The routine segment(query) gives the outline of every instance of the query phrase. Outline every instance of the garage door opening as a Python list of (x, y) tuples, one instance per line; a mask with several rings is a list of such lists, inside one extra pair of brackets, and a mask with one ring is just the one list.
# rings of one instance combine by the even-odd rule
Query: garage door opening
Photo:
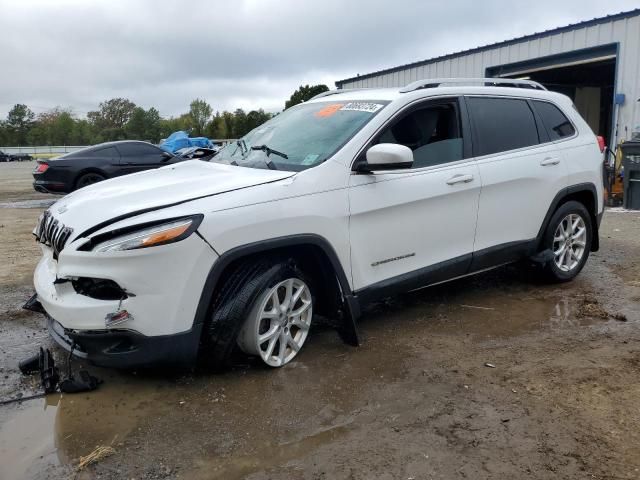
[(572, 99), (578, 111), (596, 134), (604, 137), (608, 143), (612, 145), (614, 102), (617, 49), (615, 44), (536, 59), (524, 62), (487, 68), (487, 76), (492, 77), (527, 79), (539, 82), (548, 89), (567, 95)]

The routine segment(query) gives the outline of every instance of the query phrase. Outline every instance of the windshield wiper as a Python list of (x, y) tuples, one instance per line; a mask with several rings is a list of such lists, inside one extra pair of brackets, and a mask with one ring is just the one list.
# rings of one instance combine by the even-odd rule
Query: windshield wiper
[(236, 141), (236, 145), (240, 148), (241, 154), (242, 155), (244, 155), (248, 150), (245, 141), (242, 139), (240, 139)]
[(272, 154), (274, 154), (288, 160), (288, 156), (286, 154), (276, 150), (272, 149), (263, 143), (262, 145), (256, 145), (251, 147), (251, 150), (256, 150), (263, 151), (269, 156)]

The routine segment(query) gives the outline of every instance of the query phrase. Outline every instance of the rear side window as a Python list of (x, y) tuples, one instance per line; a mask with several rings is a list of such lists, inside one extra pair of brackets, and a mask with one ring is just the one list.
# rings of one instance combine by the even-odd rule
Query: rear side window
[(119, 157), (119, 155), (115, 148), (111, 147), (106, 147), (108, 148), (103, 148), (86, 154), (87, 157), (98, 158), (110, 158)]
[(118, 150), (121, 152), (122, 156), (133, 156), (156, 155), (160, 155), (163, 151), (158, 148), (150, 144), (138, 143), (127, 143), (118, 145)]
[(474, 153), (477, 156), (487, 155), (522, 148), (540, 143), (534, 115), (526, 100), (502, 98), (478, 97), (468, 97), (467, 101), (473, 121), (475, 134), (473, 139)]
[(538, 101), (532, 101), (533, 105), (541, 119), (552, 141), (558, 140), (563, 138), (572, 136), (575, 134), (575, 130), (573, 126), (566, 116), (561, 111), (558, 107), (548, 102)]

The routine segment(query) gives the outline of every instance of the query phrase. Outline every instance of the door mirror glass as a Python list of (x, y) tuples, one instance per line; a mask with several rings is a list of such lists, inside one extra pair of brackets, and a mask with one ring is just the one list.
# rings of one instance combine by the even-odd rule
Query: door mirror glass
[(373, 146), (366, 151), (366, 166), (370, 170), (384, 170), (391, 169), (410, 168), (414, 160), (412, 150), (408, 147), (403, 145), (387, 143), (382, 143)]

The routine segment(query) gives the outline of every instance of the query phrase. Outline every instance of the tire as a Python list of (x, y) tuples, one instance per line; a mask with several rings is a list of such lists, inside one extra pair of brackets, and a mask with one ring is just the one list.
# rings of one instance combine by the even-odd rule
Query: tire
[(575, 201), (570, 201), (561, 205), (552, 216), (543, 237), (543, 250), (550, 249), (553, 253), (553, 258), (545, 263), (543, 270), (545, 279), (553, 283), (566, 282), (573, 280), (580, 272), (588, 259), (591, 247), (593, 230), (591, 216), (586, 208), (582, 203)]
[[(223, 370), (229, 367), (232, 353), (237, 346), (246, 354), (260, 358), (264, 364), (273, 367), (279, 367), (288, 363), (296, 356), (307, 337), (313, 311), (313, 298), (309, 284), (302, 273), (291, 261), (273, 260), (259, 260), (246, 262), (238, 267), (228, 278), (214, 301), (213, 310), (209, 323), (205, 326), (202, 351), (201, 356), (207, 366), (215, 370)], [(275, 309), (272, 301), (268, 297), (273, 295), (275, 287), (284, 300), (286, 287), (283, 283), (294, 279), (295, 285), (305, 287), (305, 298), (310, 302), (305, 313), (305, 328), (304, 335), (298, 335), (302, 330), (297, 322), (288, 316), (292, 308), (282, 312)], [(274, 351), (284, 345), (285, 354), (281, 360), (273, 359), (273, 355), (267, 355), (269, 347)], [(266, 329), (272, 338), (262, 341), (267, 344), (261, 353), (259, 349), (260, 331)], [(262, 318), (262, 315), (276, 316), (270, 312), (263, 311), (267, 306), (271, 310), (280, 312), (277, 318)], [(295, 334), (299, 344), (295, 350), (289, 343), (287, 335), (293, 339)], [(298, 302), (293, 307), (302, 303)]]
[(97, 183), (106, 179), (103, 175), (93, 172), (89, 172), (81, 175), (76, 181), (74, 190), (82, 188), (92, 184)]

